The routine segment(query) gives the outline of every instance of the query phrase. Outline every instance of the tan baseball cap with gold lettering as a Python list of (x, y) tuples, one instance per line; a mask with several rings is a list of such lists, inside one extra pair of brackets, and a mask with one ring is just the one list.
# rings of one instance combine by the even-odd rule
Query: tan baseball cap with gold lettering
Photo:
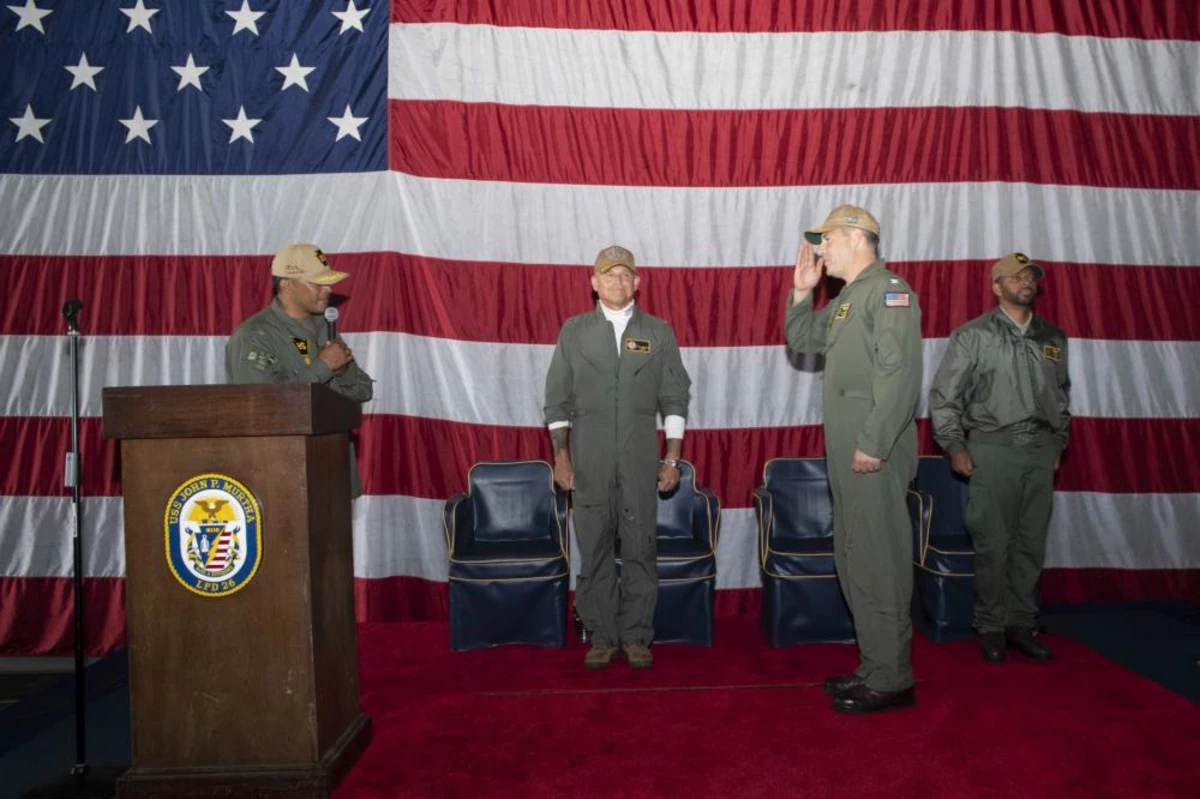
[(822, 234), (841, 227), (852, 227), (862, 229), (880, 236), (880, 225), (873, 215), (861, 207), (850, 205), (841, 205), (834, 209), (823, 224), (805, 232), (805, 238), (811, 245), (820, 245)]
[(1002, 277), (1010, 277), (1015, 276), (1026, 269), (1032, 270), (1035, 274), (1036, 278), (1040, 280), (1044, 277), (1044, 271), (1041, 266), (1033, 262), (1024, 253), (1016, 252), (1005, 256), (996, 262), (992, 268), (992, 278), (994, 282)]
[(602, 249), (596, 257), (595, 266), (595, 274), (600, 275), (605, 274), (618, 266), (626, 266), (636, 277), (637, 271), (633, 254), (625, 248), (618, 245), (612, 245)]
[(315, 245), (303, 243), (288, 244), (276, 254), (272, 262), (271, 274), (275, 277), (302, 280), (319, 285), (332, 285), (348, 277), (348, 273), (337, 271), (331, 268), (328, 260), (324, 253)]

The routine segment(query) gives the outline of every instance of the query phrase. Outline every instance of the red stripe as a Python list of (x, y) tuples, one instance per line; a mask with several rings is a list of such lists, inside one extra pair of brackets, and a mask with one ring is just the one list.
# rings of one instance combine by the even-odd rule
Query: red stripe
[[(68, 654), (74, 648), (73, 581), (69, 578), (0, 576), (0, 656), (22, 656)], [(84, 638), (85, 651), (88, 656), (103, 656), (125, 645), (124, 578), (87, 578), (83, 581), (85, 609)]]
[[(239, 322), (270, 302), (269, 257), (247, 256), (206, 257), (78, 257), (0, 256), (0, 267), (11, 293), (24, 301), (0, 306), (0, 335), (61, 335), (61, 303), (69, 296), (83, 299), (82, 325), (85, 335), (229, 335)], [(587, 267), (456, 261), (380, 252), (335, 254), (335, 263), (350, 272), (340, 327), (347, 332), (391, 331), (456, 340), (553, 344), (565, 318), (593, 307)], [(1077, 338), (1200, 341), (1200, 311), (1178, 298), (1200, 296), (1200, 268), (1044, 263), (1048, 271), (1038, 311)], [(641, 271), (640, 303), (647, 311), (670, 321), (684, 346), (755, 346), (783, 344), (782, 306), (791, 275), (791, 267), (697, 268), (651, 265)], [(889, 266), (909, 280), (920, 297), (925, 337), (943, 337), (964, 322), (995, 307), (989, 279), (991, 261), (889, 262)]]
[[(73, 646), (72, 581), (66, 578), (0, 577), (0, 656), (68, 655)], [(1200, 601), (1200, 569), (1162, 570), (1048, 569), (1043, 572), (1041, 586), (1043, 603), (1180, 599)], [(448, 593), (445, 583), (411, 577), (354, 579), (356, 615), (359, 622), (445, 621), (448, 617)], [(89, 578), (84, 581), (87, 606), (85, 649), (88, 656), (102, 656), (125, 646), (124, 578)], [(756, 588), (717, 590), (715, 600), (715, 616), (721, 618), (758, 613), (762, 592)]]
[[(398, 494), (441, 500), (466, 489), (466, 474), (472, 463), (488, 460), (550, 459), (548, 436), (542, 429), (472, 425), (415, 417), (375, 415), (365, 418), (360, 441), (364, 491), (370, 494)], [(1200, 493), (1200, 471), (1190, 467), (1187, 454), (1200, 450), (1200, 419), (1149, 420), (1077, 418), (1073, 421), (1072, 446), (1057, 483), (1058, 490), (1112, 493)], [(763, 465), (769, 458), (824, 455), (823, 429), (813, 426), (688, 431), (684, 456), (695, 464), (701, 483), (715, 491), (726, 508), (752, 507), (751, 493), (761, 482)], [(935, 452), (926, 421), (920, 420), (923, 453)], [(1125, 454), (1121, 459), (1111, 457), (1117, 451)]]
[[(390, 101), (391, 169), (425, 177), (561, 184), (722, 187), (957, 182), (1002, 182), (1185, 190), (1200, 188), (1200, 164), (1188, 155), (1200, 151), (1200, 118), (989, 107), (947, 107), (721, 111), (521, 106), (440, 101)], [(844, 158), (848, 140), (863, 158)]]
[(1041, 582), (1041, 600), (1043, 604), (1097, 602), (1110, 602), (1138, 600), (1185, 599), (1200, 603), (1200, 569), (1179, 569), (1131, 570), (1094, 568), (1080, 569), (1055, 568), (1043, 570)]
[(1092, 0), (964, 0), (955, 3), (942, 0), (819, 0), (815, 2), (783, 3), (773, 0), (696, 0), (685, 3), (669, 0), (639, 0), (635, 2), (568, 2), (553, 0), (392, 0), (392, 21), (414, 23), (449, 23), (552, 28), (691, 32), (924, 31), (999, 31), (1155, 39), (1200, 39), (1200, 15), (1193, 0), (1142, 0), (1138, 2), (1099, 3)]
[[(34, 417), (0, 416), (0, 450), (12, 468), (5, 469), (0, 477), (0, 496), (68, 496), (71, 491), (64, 486), (64, 457), (70, 446), (70, 419), (62, 417)], [(81, 491), (84, 496), (115, 496), (120, 494), (118, 452), (117, 442), (101, 439), (102, 423), (100, 417), (81, 418), (79, 448), (82, 473)]]
[[(373, 495), (403, 495), (442, 500), (466, 488), (466, 473), (478, 461), (551, 459), (547, 434), (540, 428), (478, 425), (418, 417), (379, 414), (366, 416), (357, 440), (364, 492)], [(1200, 419), (1119, 419), (1076, 417), (1072, 423), (1072, 442), (1057, 483), (1058, 490), (1112, 493), (1200, 493), (1200, 471), (1192, 467), (1192, 454), (1200, 450)], [(684, 455), (695, 464), (702, 483), (716, 491), (725, 507), (751, 507), (751, 491), (760, 484), (763, 465), (769, 458), (824, 455), (823, 431), (820, 425), (688, 431)], [(0, 452), (23, 468), (7, 470), (0, 486), (0, 495), (66, 496), (67, 490), (62, 487), (62, 454), (68, 448), (70, 419), (59, 417), (0, 417)], [(120, 492), (116, 442), (100, 440), (100, 419), (89, 417), (81, 423), (81, 450), (84, 473), (84, 496), (118, 496)], [(922, 453), (936, 453), (926, 420), (919, 420)]]

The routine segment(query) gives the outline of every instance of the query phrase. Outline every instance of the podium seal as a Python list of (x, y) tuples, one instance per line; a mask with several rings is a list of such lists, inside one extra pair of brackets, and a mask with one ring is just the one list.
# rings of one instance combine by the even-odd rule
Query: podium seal
[(253, 579), (261, 562), (261, 512), (258, 500), (242, 483), (227, 475), (207, 473), (190, 478), (179, 486), (168, 501), (164, 517), (166, 559), (173, 576), (188, 590), (205, 597), (225, 597), (237, 592)]

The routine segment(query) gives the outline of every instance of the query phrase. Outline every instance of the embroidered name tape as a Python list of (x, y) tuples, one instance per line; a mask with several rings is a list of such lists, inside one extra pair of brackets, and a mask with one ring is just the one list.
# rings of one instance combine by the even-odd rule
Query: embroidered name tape
[(630, 338), (625, 341), (625, 347), (626, 351), (640, 353), (651, 353), (651, 341), (643, 339), (636, 339)]

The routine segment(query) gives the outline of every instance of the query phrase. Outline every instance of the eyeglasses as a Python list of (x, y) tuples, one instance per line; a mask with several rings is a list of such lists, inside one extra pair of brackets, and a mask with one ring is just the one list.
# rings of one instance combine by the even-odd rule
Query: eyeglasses
[(1008, 284), (1023, 284), (1036, 285), (1038, 282), (1038, 277), (1030, 271), (1025, 271), (1016, 275), (1006, 276), (1000, 278)]

